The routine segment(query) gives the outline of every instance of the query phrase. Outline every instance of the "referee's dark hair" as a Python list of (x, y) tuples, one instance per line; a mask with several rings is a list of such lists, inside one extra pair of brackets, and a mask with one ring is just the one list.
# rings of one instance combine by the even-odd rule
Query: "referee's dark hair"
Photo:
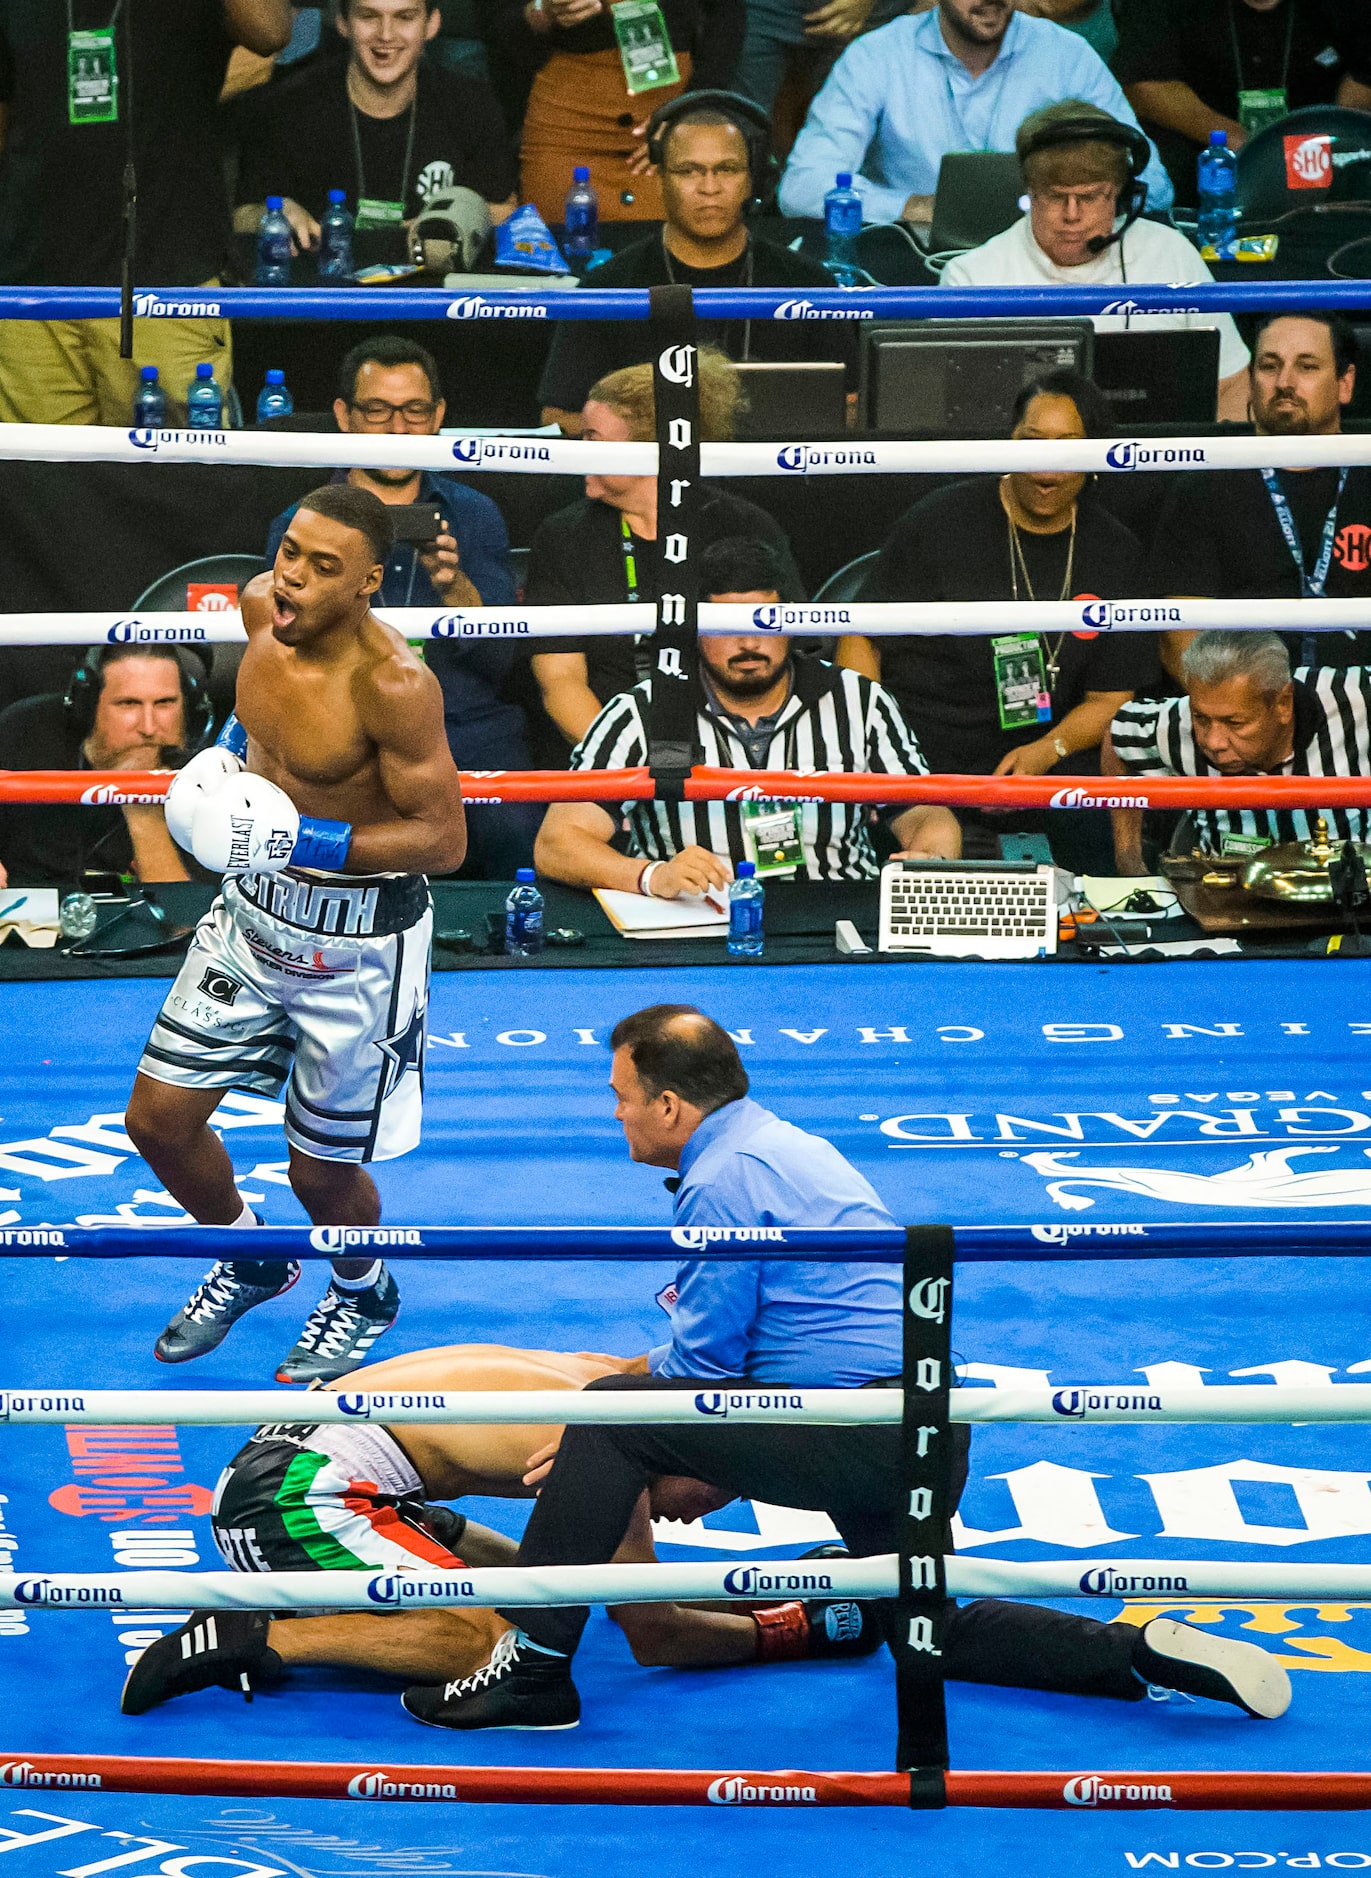
[(706, 1115), (749, 1094), (749, 1081), (733, 1039), (720, 1025), (693, 1006), (682, 1004), (659, 1004), (622, 1018), (611, 1034), (611, 1049), (628, 1048), (637, 1074), (647, 1094), (654, 1099), (668, 1089)]
[(1263, 337), (1270, 326), (1282, 319), (1298, 319), (1322, 325), (1328, 329), (1336, 377), (1341, 378), (1359, 362), (1360, 346), (1357, 331), (1347, 318), (1337, 312), (1315, 308), (1283, 308), (1262, 315), (1253, 335), (1250, 370), (1253, 366)]
[(782, 573), (774, 550), (766, 541), (740, 536), (730, 536), (714, 541), (706, 547), (700, 557), (698, 587), (701, 596), (753, 593), (781, 593)]

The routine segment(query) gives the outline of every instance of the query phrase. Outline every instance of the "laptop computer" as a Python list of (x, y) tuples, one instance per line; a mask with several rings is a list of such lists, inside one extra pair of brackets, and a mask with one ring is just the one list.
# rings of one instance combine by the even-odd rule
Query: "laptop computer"
[(847, 430), (846, 367), (839, 361), (778, 362), (742, 361), (736, 366), (747, 401), (736, 422), (735, 435), (739, 440), (793, 441), (841, 438)]
[(1180, 425), (1214, 421), (1219, 371), (1220, 336), (1216, 328), (1150, 331), (1145, 318), (1129, 331), (1095, 333), (1093, 378), (1105, 396), (1122, 432), (1140, 423)]
[(928, 251), (935, 254), (978, 246), (1013, 225), (1026, 208), (1026, 190), (1018, 160), (1013, 153), (977, 151), (948, 153), (941, 160), (934, 202)]

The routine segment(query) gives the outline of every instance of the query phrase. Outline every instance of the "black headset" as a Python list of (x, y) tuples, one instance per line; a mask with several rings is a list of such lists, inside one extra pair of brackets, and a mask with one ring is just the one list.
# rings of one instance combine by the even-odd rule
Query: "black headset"
[(1129, 174), (1123, 224), (1111, 235), (1092, 238), (1086, 245), (1095, 255), (1122, 238), (1146, 209), (1148, 192), (1143, 176), (1152, 158), (1151, 143), (1137, 127), (1106, 116), (1083, 115), (1075, 118), (1064, 118), (1044, 126), (1028, 138), (1016, 149), (1021, 166), (1031, 157), (1052, 148), (1077, 145), (1089, 142), (1106, 142), (1121, 149), (1127, 161)]
[(97, 646), (85, 649), (69, 681), (62, 702), (67, 729), (82, 743), (91, 735), (108, 665), (129, 656), (173, 658), (179, 667), (185, 722), (185, 747), (193, 752), (207, 745), (215, 728), (215, 708), (208, 689), (208, 675), (204, 662), (195, 651), (173, 645), (148, 644), (131, 652), (124, 647)]
[(661, 169), (668, 132), (677, 121), (696, 110), (710, 110), (728, 118), (742, 137), (747, 151), (752, 192), (751, 207), (756, 210), (766, 207), (774, 197), (779, 178), (779, 165), (772, 149), (770, 115), (752, 99), (738, 92), (722, 89), (703, 89), (683, 93), (656, 109), (646, 124), (646, 151), (652, 166)]

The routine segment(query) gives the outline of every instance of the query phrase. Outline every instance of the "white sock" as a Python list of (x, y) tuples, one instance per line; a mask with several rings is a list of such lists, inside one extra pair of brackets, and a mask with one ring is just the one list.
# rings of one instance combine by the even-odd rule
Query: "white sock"
[(250, 1205), (244, 1201), (241, 1213), (231, 1224), (231, 1229), (256, 1227), (261, 1223), (257, 1218)]
[(334, 1270), (332, 1280), (333, 1287), (337, 1290), (355, 1294), (375, 1287), (379, 1282), (383, 1269), (383, 1262), (377, 1258), (364, 1274), (353, 1278), (343, 1278)]

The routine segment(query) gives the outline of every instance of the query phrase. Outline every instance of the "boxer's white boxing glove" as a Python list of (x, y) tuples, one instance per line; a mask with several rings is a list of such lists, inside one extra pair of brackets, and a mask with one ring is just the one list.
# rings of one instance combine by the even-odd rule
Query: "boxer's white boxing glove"
[(266, 778), (245, 772), (220, 778), (218, 786), (199, 795), (191, 820), (189, 850), (202, 866), (217, 873), (235, 875), (251, 872), (276, 872), (288, 866), (300, 833), (300, 813), (287, 794)]
[(177, 846), (194, 853), (192, 829), (196, 813), (201, 803), (214, 794), (230, 779), (239, 775), (244, 767), (242, 760), (227, 747), (215, 745), (198, 753), (175, 775), (166, 795), (164, 806), (167, 828)]

